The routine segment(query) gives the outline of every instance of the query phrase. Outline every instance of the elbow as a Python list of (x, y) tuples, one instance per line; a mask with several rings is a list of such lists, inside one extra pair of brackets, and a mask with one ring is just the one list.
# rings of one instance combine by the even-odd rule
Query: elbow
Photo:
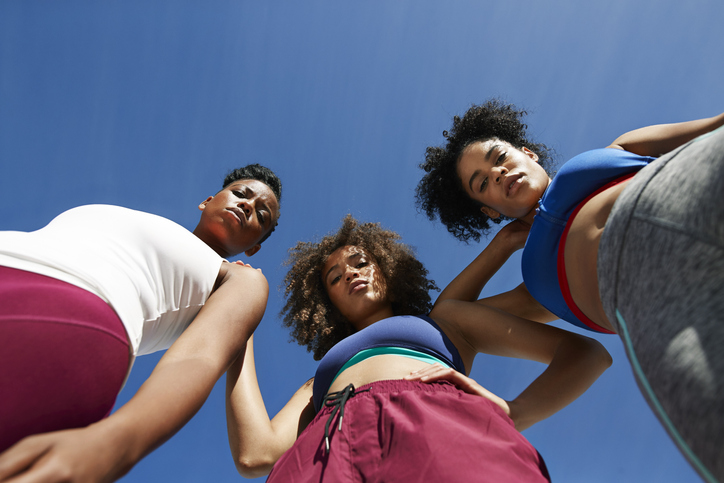
[(610, 354), (604, 346), (597, 340), (590, 338), (581, 336), (588, 364), (598, 368), (601, 374), (612, 365), (613, 360)]
[(271, 472), (274, 462), (269, 461), (260, 457), (255, 457), (248, 455), (240, 455), (235, 458), (235, 463), (237, 470), (242, 477), (249, 479), (262, 477), (267, 475)]

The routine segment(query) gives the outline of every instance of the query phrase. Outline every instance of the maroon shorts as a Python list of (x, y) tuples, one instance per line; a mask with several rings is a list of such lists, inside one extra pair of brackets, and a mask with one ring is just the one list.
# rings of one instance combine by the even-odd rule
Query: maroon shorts
[(106, 417), (111, 411), (128, 369), (129, 359), (129, 346), (124, 326), (113, 309), (99, 297), (74, 285), (33, 273), (5, 267), (0, 268), (0, 386), (0, 453), (27, 435), (85, 426)]
[(482, 397), (467, 394), (446, 382), (431, 384), (401, 380), (378, 381), (361, 387), (345, 404), (342, 430), (338, 431), (338, 412), (330, 426), (330, 451), (326, 453), (324, 439), (325, 425), (333, 409), (325, 406), (299, 437), (295, 444), (276, 463), (267, 482), (403, 482), (407, 483), (436, 481), (453, 482), (550, 482), (544, 462), (533, 446), (515, 429), (511, 420), (497, 405)]

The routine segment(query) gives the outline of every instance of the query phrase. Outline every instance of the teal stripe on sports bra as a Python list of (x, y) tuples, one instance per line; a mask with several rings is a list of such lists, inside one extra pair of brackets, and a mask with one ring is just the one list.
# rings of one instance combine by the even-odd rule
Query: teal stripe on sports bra
[(416, 350), (398, 347), (377, 347), (366, 349), (359, 352), (347, 361), (340, 369), (334, 377), (330, 384), (330, 388), (340, 374), (350, 367), (366, 359), (380, 355), (398, 355), (432, 364), (438, 363), (448, 368), (452, 368), (449, 364), (431, 355)]

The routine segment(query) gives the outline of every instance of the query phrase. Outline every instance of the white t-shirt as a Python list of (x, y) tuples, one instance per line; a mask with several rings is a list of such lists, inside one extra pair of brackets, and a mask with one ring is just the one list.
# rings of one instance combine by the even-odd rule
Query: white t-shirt
[(63, 212), (43, 228), (34, 232), (0, 231), (0, 265), (45, 275), (76, 285), (101, 297), (115, 310), (125, 327), (134, 356), (167, 349), (192, 321), (211, 294), (223, 259), (195, 235), (179, 225), (162, 217), (121, 207), (106, 205), (86, 205)]

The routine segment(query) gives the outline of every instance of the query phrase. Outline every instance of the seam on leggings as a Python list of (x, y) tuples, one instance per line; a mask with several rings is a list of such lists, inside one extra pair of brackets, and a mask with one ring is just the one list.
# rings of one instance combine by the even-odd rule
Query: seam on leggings
[(68, 325), (76, 328), (80, 328), (99, 332), (103, 334), (111, 337), (129, 347), (131, 346), (127, 338), (122, 338), (116, 334), (103, 328), (81, 323), (75, 320), (69, 319), (61, 319), (56, 317), (50, 318), (44, 318), (35, 316), (13, 315), (5, 317), (0, 316), (0, 322), (11, 322), (16, 321), (20, 322), (25, 321), (35, 323), (42, 323), (64, 325)]
[(652, 388), (641, 367), (637, 357), (633, 349), (633, 345), (629, 333), (628, 328), (622, 316), (616, 307), (616, 315), (620, 329), (619, 334), (623, 341), (626, 351), (631, 362), (632, 368), (637, 378), (640, 382), (646, 395), (651, 402), (654, 410), (659, 416), (663, 424), (673, 438), (675, 443), (686, 456), (694, 467), (707, 482), (712, 483), (717, 483), (718, 481), (693, 452), (689, 446), (683, 439), (678, 431), (671, 421), (663, 407), (654, 393)]
[(633, 218), (649, 224), (663, 228), (667, 230), (677, 232), (704, 243), (720, 248), (724, 248), (724, 245), (715, 238), (702, 235), (694, 232), (681, 224), (658, 218), (634, 213)]

